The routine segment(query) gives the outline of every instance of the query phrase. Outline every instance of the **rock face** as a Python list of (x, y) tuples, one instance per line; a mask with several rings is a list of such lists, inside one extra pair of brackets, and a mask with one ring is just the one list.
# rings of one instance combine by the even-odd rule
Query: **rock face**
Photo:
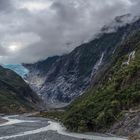
[(140, 135), (138, 135), (132, 134), (134, 135), (130, 135), (128, 139), (129, 140), (140, 140)]
[[(28, 77), (27, 75), (27, 80), (30, 84), (33, 89), (39, 93), (47, 103), (50, 102), (50, 103), (63, 102), (69, 102), (74, 99), (80, 95), (89, 87), (92, 80), (95, 75), (101, 67), (106, 61), (108, 61), (110, 55), (112, 55), (115, 48), (119, 41), (120, 42), (121, 42), (122, 34), (121, 30), (115, 38), (115, 33), (105, 34), (100, 38), (92, 41), (90, 43), (84, 44), (75, 49), (74, 51), (69, 54), (63, 56), (57, 57), (48, 58), (47, 60), (31, 65), (26, 65), (24, 66), (30, 70)], [(42, 63), (44, 63), (43, 68), (41, 67)]]
[[(114, 32), (105, 32), (105, 28), (104, 31), (98, 37), (93, 40), (78, 47), (70, 53), (62, 56), (59, 56), (51, 57), (43, 61), (38, 62), (34, 64), (24, 64), (25, 67), (29, 69), (29, 73), (26, 78), (32, 88), (43, 98), (45, 102), (49, 104), (60, 103), (68, 103), (70, 102), (77, 97), (81, 95), (92, 85), (96, 85), (96, 84), (98, 80), (104, 73), (106, 69), (105, 65), (109, 65), (111, 61), (112, 57), (120, 44), (129, 36), (136, 32), (135, 31), (140, 29), (140, 21), (138, 20), (133, 23), (126, 24), (125, 26), (121, 27), (117, 27)], [(117, 18), (118, 22), (119, 18)]]
[(134, 133), (135, 134), (140, 134), (140, 125), (139, 127), (140, 121), (140, 111), (138, 110), (129, 110), (129, 111), (125, 113), (124, 117), (119, 121), (113, 125), (109, 131), (109, 133), (113, 133), (119, 135), (125, 136), (129, 136), (131, 134), (132, 137)]

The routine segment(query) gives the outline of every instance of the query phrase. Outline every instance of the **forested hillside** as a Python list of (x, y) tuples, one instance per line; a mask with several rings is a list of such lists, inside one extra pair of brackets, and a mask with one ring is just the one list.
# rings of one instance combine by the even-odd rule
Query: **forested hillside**
[(4, 68), (0, 66), (0, 113), (21, 113), (34, 110), (37, 109), (37, 105), (39, 105), (40, 100), (39, 98), (30, 88), (20, 76), (19, 76), (14, 72), (8, 69), (4, 69)]

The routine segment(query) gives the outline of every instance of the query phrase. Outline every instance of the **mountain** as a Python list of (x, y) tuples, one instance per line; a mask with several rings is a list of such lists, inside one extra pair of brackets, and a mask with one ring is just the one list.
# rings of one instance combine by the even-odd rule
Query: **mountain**
[(40, 100), (39, 98), (31, 89), (25, 82), (21, 77), (14, 72), (8, 69), (6, 69), (0, 66), (0, 113), (21, 113), (34, 110), (38, 108), (36, 107), (40, 104)]
[(124, 135), (126, 136), (132, 133), (140, 134), (140, 125), (139, 127), (140, 121), (140, 20), (136, 21), (136, 22), (119, 29), (116, 33), (117, 35), (119, 30), (125, 29), (125, 33), (127, 33), (121, 42), (117, 46), (114, 53), (110, 58), (108, 62), (103, 64), (100, 71), (97, 72), (98, 79), (95, 83), (95, 77), (93, 80), (92, 87), (87, 90), (82, 96), (77, 99), (68, 107), (66, 112), (64, 116), (64, 123), (67, 127), (69, 129), (73, 131), (84, 131), (105, 132), (114, 133), (120, 135)]
[[(135, 30), (139, 29), (139, 25), (138, 21), (134, 21), (132, 24), (132, 22), (124, 25), (120, 27), (118, 23), (116, 27), (115, 28), (114, 23), (111, 27), (112, 30), (113, 26), (115, 30), (112, 32), (108, 32), (109, 28), (103, 31), (93, 40), (87, 43), (81, 45), (75, 49), (70, 53), (62, 56), (59, 56), (51, 57), (43, 61), (38, 62), (34, 64), (27, 64), (23, 65), (29, 70), (29, 75), (28, 73), (27, 79), (31, 87), (43, 98), (46, 103), (47, 104), (64, 103), (68, 103), (72, 101), (76, 98), (84, 93), (91, 85), (96, 84), (96, 83), (101, 76), (102, 78), (102, 73), (104, 76), (104, 72), (106, 68), (106, 67), (103, 68), (104, 65), (108, 65), (108, 62), (111, 61), (113, 55), (114, 55), (115, 51), (117, 48), (128, 35), (133, 33)], [(129, 15), (121, 17), (117, 17), (116, 21), (122, 24), (123, 20), (123, 17), (129, 17)]]
[[(140, 19), (135, 20), (122, 26), (117, 26), (113, 32), (108, 31), (109, 28), (104, 29), (104, 31), (98, 35), (95, 39), (87, 43), (83, 44), (75, 49), (71, 53), (61, 56), (57, 56), (49, 58), (44, 61), (41, 61), (34, 64), (23, 65), (29, 69), (29, 73), (27, 79), (32, 87), (42, 96), (46, 103), (67, 102), (72, 102), (67, 108), (62, 120), (65, 125), (69, 130), (74, 131), (85, 131), (104, 132), (113, 133), (121, 135), (127, 135), (134, 132), (140, 133), (139, 129), (140, 119), (140, 108), (139, 110), (140, 102), (140, 52)], [(121, 22), (118, 17), (116, 21)]]

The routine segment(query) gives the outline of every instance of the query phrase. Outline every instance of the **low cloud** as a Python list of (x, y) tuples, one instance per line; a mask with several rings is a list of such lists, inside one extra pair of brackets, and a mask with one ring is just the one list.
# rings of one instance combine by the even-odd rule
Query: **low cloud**
[[(140, 0), (85, 0), (26, 0), (0, 0), (0, 44), (0, 63), (31, 63), (55, 55), (61, 55), (67, 53), (71, 51), (78, 45), (92, 38), (100, 31), (101, 27), (108, 24), (117, 16), (123, 15), (129, 13), (133, 15), (140, 15), (140, 10), (139, 8), (140, 4)], [(13, 44), (18, 48), (9, 50)]]

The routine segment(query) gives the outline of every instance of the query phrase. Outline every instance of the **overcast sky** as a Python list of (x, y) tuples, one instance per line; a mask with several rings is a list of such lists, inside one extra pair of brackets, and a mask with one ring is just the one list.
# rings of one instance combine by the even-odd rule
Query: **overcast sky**
[(75, 48), (78, 45), (85, 41), (94, 37), (94, 35), (98, 33), (102, 26), (107, 24), (111, 22), (114, 18), (114, 17), (129, 13), (133, 15), (138, 15), (140, 11), (140, 0), (0, 0), (0, 63), (30, 63), (55, 55), (61, 55), (69, 52)]

